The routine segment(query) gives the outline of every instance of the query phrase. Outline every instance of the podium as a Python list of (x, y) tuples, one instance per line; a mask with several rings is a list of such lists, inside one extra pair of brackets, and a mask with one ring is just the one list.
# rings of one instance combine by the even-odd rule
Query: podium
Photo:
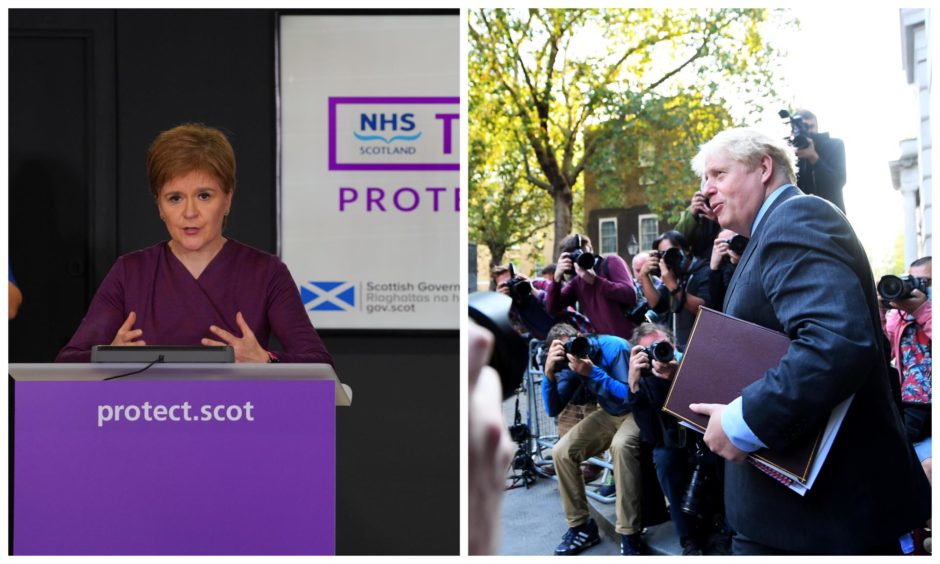
[(16, 555), (185, 555), (318, 555), (335, 553), (335, 406), (350, 406), (352, 393), (328, 364), (156, 364), (140, 373), (113, 380), (107, 378), (145, 368), (137, 364), (11, 364), (11, 461), (12, 553)]

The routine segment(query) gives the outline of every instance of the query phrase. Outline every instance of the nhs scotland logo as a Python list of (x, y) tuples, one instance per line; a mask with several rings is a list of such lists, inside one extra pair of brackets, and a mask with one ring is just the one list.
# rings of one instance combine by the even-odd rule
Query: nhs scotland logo
[(355, 310), (355, 282), (325, 281), (310, 281), (300, 286), (301, 298), (307, 311), (350, 311)]
[[(412, 113), (372, 113), (360, 113), (360, 131), (353, 131), (354, 138), (364, 142), (375, 141), (383, 141), (387, 146), (397, 141), (406, 142), (414, 142), (421, 138), (422, 132), (418, 131), (412, 134), (417, 129), (414, 120), (416, 116)], [(391, 154), (412, 154), (416, 153), (416, 148), (412, 145), (404, 147), (396, 147), (385, 152)], [(388, 129), (388, 136), (385, 135)]]
[(330, 97), (328, 101), (329, 123), (329, 170), (459, 171), (459, 97)]

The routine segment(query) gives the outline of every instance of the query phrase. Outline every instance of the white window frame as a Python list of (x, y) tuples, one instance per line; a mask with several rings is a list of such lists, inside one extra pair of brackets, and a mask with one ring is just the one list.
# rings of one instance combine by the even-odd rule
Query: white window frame
[[(639, 236), (639, 252), (647, 252), (652, 249), (652, 243), (659, 234), (658, 231), (659, 216), (656, 214), (640, 214), (638, 217), (638, 228), (637, 232)], [(644, 220), (648, 220), (653, 218), (657, 223), (657, 231), (649, 241), (643, 241), (644, 236), (643, 225)]]
[[(619, 249), (618, 240), (619, 235), (618, 226), (618, 221), (617, 217), (598, 218), (598, 253), (603, 256), (614, 254), (617, 254)], [(603, 247), (604, 236), (603, 235), (603, 225), (606, 223), (613, 223), (614, 229), (614, 246), (613, 250), (605, 250)]]

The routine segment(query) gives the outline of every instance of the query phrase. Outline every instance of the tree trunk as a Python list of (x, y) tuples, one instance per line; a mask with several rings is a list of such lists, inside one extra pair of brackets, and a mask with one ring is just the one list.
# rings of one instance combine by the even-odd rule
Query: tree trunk
[[(489, 266), (491, 272), (492, 268), (501, 265), (506, 251), (506, 247), (498, 246), (488, 246), (491, 254)], [(496, 291), (495, 283), (488, 271), (487, 275), (490, 280), (489, 289), (491, 291)]]
[(559, 253), (559, 245), (563, 238), (569, 235), (572, 229), (572, 219), (573, 197), (571, 187), (566, 185), (561, 178), (553, 182), (553, 194), (555, 223), (553, 249), (553, 258), (556, 263)]

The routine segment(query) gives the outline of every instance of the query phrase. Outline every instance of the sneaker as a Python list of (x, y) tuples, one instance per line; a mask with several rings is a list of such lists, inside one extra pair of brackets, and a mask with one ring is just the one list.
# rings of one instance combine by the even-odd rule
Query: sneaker
[(682, 548), (682, 556), (703, 556), (703, 551), (701, 547), (695, 539), (690, 537), (680, 539), (680, 544)]
[(555, 556), (575, 555), (590, 547), (599, 543), (600, 539), (597, 526), (593, 519), (589, 519), (587, 522), (577, 527), (569, 528), (563, 537), (562, 541), (556, 548), (554, 552)]
[(642, 533), (639, 532), (628, 535), (621, 534), (620, 549), (621, 555), (628, 556), (637, 556), (643, 554)]

